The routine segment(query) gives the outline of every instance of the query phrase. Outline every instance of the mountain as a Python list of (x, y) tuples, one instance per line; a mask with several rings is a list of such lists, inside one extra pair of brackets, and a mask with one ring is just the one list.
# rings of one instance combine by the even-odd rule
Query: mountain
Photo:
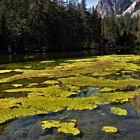
[(140, 16), (140, 0), (134, 0), (132, 4), (122, 13), (123, 16), (128, 15), (132, 16), (130, 17), (135, 17)]
[(99, 1), (96, 7), (97, 12), (103, 17), (108, 16), (110, 16), (114, 14), (117, 15), (124, 14), (124, 15), (129, 12), (126, 11), (128, 9), (128, 11), (130, 11), (128, 8), (130, 7), (128, 6), (130, 6), (135, 2), (139, 0), (99, 0)]

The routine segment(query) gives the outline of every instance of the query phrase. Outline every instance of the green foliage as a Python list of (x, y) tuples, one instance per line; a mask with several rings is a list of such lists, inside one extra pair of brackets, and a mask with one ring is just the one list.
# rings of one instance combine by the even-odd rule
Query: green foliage
[(118, 53), (130, 53), (134, 50), (136, 45), (140, 43), (139, 34), (140, 30), (139, 25), (139, 18), (119, 17), (112, 16), (102, 19), (95, 10), (91, 12), (86, 9), (86, 0), (82, 0), (80, 4), (78, 1), (71, 1), (65, 4), (63, 0), (59, 1), (61, 2), (46, 0), (39, 1), (27, 0), (16, 0), (10, 1), (0, 0), (0, 38), (1, 50), (5, 52), (11, 48), (13, 52), (30, 52), (35, 51), (39, 52), (52, 51), (65, 51), (69, 50), (72, 51), (79, 50), (87, 48), (95, 48), (98, 53)]
[[(107, 54), (108, 52), (113, 53), (111, 52), (117, 53), (117, 52), (122, 54), (125, 53), (130, 53), (134, 52), (135, 48), (136, 45), (139, 44), (139, 37), (138, 35), (140, 31), (138, 26), (139, 24), (139, 17), (137, 18), (123, 17), (111, 16), (113, 17), (107, 17), (103, 19), (102, 20), (101, 28), (102, 26), (103, 45), (103, 49)], [(115, 50), (116, 48), (116, 52)]]

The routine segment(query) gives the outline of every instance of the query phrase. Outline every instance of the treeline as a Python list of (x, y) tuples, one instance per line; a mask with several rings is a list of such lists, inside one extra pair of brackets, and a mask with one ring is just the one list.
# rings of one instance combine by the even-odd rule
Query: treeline
[(113, 53), (111, 52), (120, 53), (140, 53), (140, 17), (137, 17), (131, 18), (129, 15), (124, 17), (119, 17), (115, 16), (109, 17), (102, 19), (102, 23), (101, 26), (102, 30), (103, 44), (104, 48), (103, 48), (105, 52), (108, 52)]
[(120, 52), (125, 53), (133, 52), (136, 46), (138, 46), (140, 41), (140, 18), (120, 17), (116, 17), (114, 16), (102, 19), (98, 14), (94, 8), (88, 9), (86, 7), (86, 0), (81, 0), (80, 4), (77, 0), (21, 0), (1, 0), (0, 3), (0, 52), (14, 52), (18, 53), (33, 52), (37, 51), (41, 52), (50, 51), (75, 51), (85, 49), (95, 49), (104, 54), (109, 52), (112, 53)]

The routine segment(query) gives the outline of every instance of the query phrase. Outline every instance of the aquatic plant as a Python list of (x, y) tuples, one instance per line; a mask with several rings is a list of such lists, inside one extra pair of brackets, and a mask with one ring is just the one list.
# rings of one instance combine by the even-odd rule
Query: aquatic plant
[(24, 66), (25, 69), (29, 69), (33, 67), (31, 66)]
[(50, 120), (52, 121), (42, 121), (42, 128), (45, 129), (53, 128), (57, 128), (57, 131), (60, 132), (67, 134), (77, 135), (80, 134), (80, 130), (79, 129), (75, 127), (75, 122), (74, 124), (73, 120), (70, 122), (62, 122), (54, 120)]
[(101, 89), (101, 92), (109, 92), (115, 90), (113, 88), (105, 87)]
[(103, 131), (107, 133), (117, 133), (118, 131), (119, 130), (115, 127), (111, 126), (103, 126), (102, 131)]
[(8, 73), (12, 72), (12, 70), (0, 70), (0, 74)]
[(47, 60), (45, 61), (41, 61), (40, 64), (51, 63), (56, 62), (53, 60)]
[[(0, 83), (1, 83), (0, 87), (1, 93), (7, 94), (19, 94), (18, 98), (11, 97), (9, 98), (0, 98), (0, 123), (3, 123), (9, 120), (19, 117), (32, 115), (39, 114), (46, 114), (50, 112), (56, 112), (64, 109), (65, 108), (68, 110), (84, 110), (86, 109), (91, 110), (105, 104), (116, 104), (128, 102), (131, 99), (140, 94), (140, 88), (139, 90), (140, 83), (139, 79), (133, 77), (127, 78), (120, 77), (119, 79), (115, 80), (108, 78), (106, 79), (105, 75), (110, 75), (118, 72), (119, 71), (132, 71), (127, 75), (131, 75), (130, 76), (136, 72), (139, 72), (140, 66), (136, 63), (140, 58), (140, 56), (130, 55), (119, 56), (115, 55), (110, 56), (94, 57), (93, 58), (77, 59), (70, 60), (70, 59), (65, 60), (61, 60), (53, 62), (48, 62), (40, 63), (40, 61), (28, 62), (19, 63), (7, 64), (0, 65), (2, 67), (6, 70), (10, 70), (9, 72), (14, 74), (5, 73), (1, 73)], [(69, 96), (85, 90), (90, 86), (98, 86), (101, 88), (101, 92), (95, 93), (88, 97), (84, 98), (70, 98)], [(137, 87), (133, 91), (129, 91), (129, 86)], [(25, 69), (24, 66), (32, 66), (31, 69)], [(17, 86), (13, 87), (12, 85), (19, 85), (19, 84), (24, 86), (22, 87)], [(27, 96), (23, 97), (22, 94), (27, 93)], [(127, 92), (122, 90), (128, 88)], [(46, 67), (51, 67), (51, 69), (46, 69)], [(64, 64), (68, 62), (68, 65)]]
[(37, 83), (30, 83), (26, 86), (29, 87), (37, 86), (39, 84)]
[(18, 87), (22, 87), (24, 85), (22, 84), (13, 84), (11, 85), (17, 88)]
[(12, 89), (6, 90), (3, 92), (8, 92), (12, 93), (13, 91), (13, 93), (20, 92), (26, 92), (31, 93), (28, 95), (40, 95), (41, 92), (41, 96), (42, 95), (50, 97), (57, 97), (55, 98), (60, 97), (67, 97), (72, 94), (77, 94), (77, 93), (70, 91), (63, 90), (60, 86), (57, 85), (55, 86), (56, 85), (52, 86), (54, 85), (50, 86), (46, 88), (47, 87), (41, 88), (24, 88)]
[(112, 80), (108, 79), (92, 78), (93, 77), (84, 76), (78, 75), (80, 76), (72, 77), (65, 78), (61, 78), (58, 80), (65, 84), (69, 84), (77, 86), (99, 86), (104, 87), (119, 88), (126, 87), (126, 86), (130, 85), (131, 82), (131, 85), (140, 86), (140, 81), (137, 79), (130, 78), (122, 80)]
[(12, 71), (19, 72), (24, 72), (26, 70), (22, 69), (15, 69)]
[(111, 107), (111, 113), (115, 115), (126, 116), (128, 113), (128, 111), (124, 109), (116, 107)]
[(56, 80), (48, 80), (42, 83), (44, 84), (48, 84), (51, 85), (58, 84), (60, 83)]

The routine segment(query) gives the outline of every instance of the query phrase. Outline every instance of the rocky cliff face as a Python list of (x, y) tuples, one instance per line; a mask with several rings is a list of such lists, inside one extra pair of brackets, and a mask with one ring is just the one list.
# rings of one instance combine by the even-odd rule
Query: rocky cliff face
[(130, 6), (135, 2), (138, 0), (100, 0), (98, 4), (97, 5), (96, 9), (97, 11), (102, 17), (109, 16), (114, 15), (112, 14), (119, 15), (124, 13), (124, 15), (125, 15), (124, 11), (128, 9), (129, 7)]
[(128, 15), (132, 16), (130, 17), (135, 17), (140, 16), (140, 0), (134, 0), (132, 4), (122, 13), (123, 16)]

